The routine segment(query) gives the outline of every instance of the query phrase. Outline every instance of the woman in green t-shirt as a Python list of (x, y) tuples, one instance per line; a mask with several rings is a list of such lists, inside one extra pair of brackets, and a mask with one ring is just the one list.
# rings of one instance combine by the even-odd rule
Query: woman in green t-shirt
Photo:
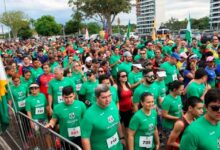
[(183, 82), (177, 80), (168, 84), (168, 88), (170, 92), (164, 99), (162, 103), (162, 126), (165, 137), (166, 141), (167, 140), (170, 134), (170, 133), (174, 126), (175, 121), (182, 117), (182, 109), (183, 105), (182, 104), (181, 95), (183, 92), (184, 86)]
[(156, 149), (154, 150), (159, 150), (159, 137), (157, 127), (157, 114), (155, 109), (154, 108), (154, 100), (153, 95), (147, 92), (146, 92), (142, 94), (141, 99), (141, 103), (140, 103), (142, 107), (139, 111), (136, 112), (132, 118), (129, 125), (128, 136), (128, 144), (129, 150), (142, 150), (147, 149), (151, 150)]

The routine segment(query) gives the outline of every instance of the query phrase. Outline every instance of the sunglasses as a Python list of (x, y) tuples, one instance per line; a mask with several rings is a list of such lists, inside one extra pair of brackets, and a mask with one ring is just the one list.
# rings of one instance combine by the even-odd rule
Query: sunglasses
[(93, 75), (91, 74), (87, 74), (88, 77), (91, 77)]
[(123, 75), (119, 77), (124, 78), (128, 76), (126, 75)]
[(143, 76), (145, 77), (152, 78), (153, 80), (154, 76), (155, 75), (150, 75), (152, 76)]
[(218, 106), (214, 105), (209, 107), (213, 110), (211, 111), (214, 111), (216, 112), (220, 110), (220, 105)]
[(38, 87), (32, 87), (29, 89), (33, 90), (34, 89), (38, 89)]

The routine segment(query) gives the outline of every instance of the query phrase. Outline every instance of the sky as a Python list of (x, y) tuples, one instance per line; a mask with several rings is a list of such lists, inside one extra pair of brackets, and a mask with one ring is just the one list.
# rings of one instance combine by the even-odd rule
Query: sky
[[(66, 22), (71, 19), (72, 10), (71, 9), (67, 4), (68, 0), (5, 0), (6, 4), (6, 9), (7, 11), (12, 10), (20, 10), (24, 12), (30, 17), (36, 19), (37, 19), (43, 15), (50, 15), (55, 16), (55, 18), (58, 23), (65, 24), (65, 21)], [(172, 17), (178, 18), (180, 20), (187, 18), (190, 12), (191, 18), (199, 18), (210, 15), (209, 14), (209, 12), (210, 0), (165, 0), (165, 16), (166, 16), (165, 20), (168, 20)], [(126, 25), (130, 19), (131, 23), (136, 23), (136, 11), (135, 7), (133, 7), (129, 14), (120, 13), (116, 18), (116, 21), (119, 16), (122, 25), (123, 24)], [(5, 11), (4, 10), (4, 0), (0, 0), (0, 14)]]

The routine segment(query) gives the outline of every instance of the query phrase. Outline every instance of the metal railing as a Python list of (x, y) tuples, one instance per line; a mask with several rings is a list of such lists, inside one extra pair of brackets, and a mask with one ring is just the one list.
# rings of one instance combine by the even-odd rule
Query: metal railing
[[(6, 132), (17, 147), (18, 149), (22, 150), (26, 149), (27, 150), (31, 149), (38, 150), (82, 150), (79, 146), (50, 129), (44, 127), (44, 125), (30, 118), (26, 115), (24, 113), (20, 112), (15, 113), (12, 107), (9, 106), (10, 118), (10, 124)], [(31, 126), (32, 123), (32, 128)]]

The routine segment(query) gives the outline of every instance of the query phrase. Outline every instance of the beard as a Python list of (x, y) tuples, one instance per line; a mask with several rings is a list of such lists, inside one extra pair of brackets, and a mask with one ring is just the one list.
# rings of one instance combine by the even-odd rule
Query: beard
[(145, 80), (147, 84), (152, 84), (154, 81), (155, 80)]

